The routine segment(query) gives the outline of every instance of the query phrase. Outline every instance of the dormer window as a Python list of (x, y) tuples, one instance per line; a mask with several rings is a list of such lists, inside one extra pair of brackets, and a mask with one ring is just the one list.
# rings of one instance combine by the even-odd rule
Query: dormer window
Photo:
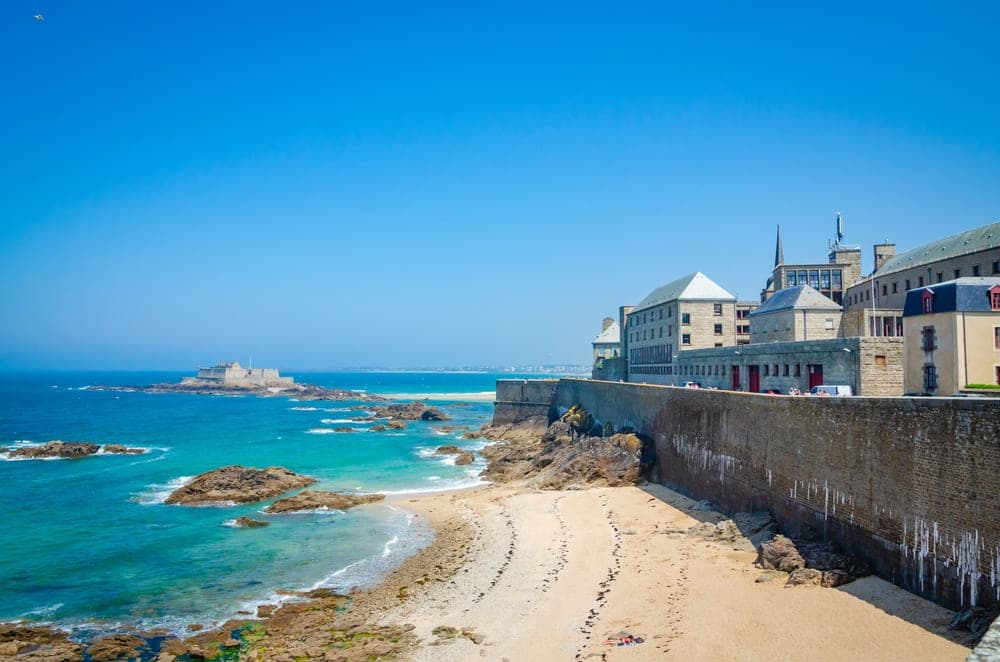
[(993, 287), (988, 290), (989, 295), (991, 304), (991, 309), (994, 311), (1000, 311), (1000, 285), (998, 285)]
[(927, 289), (922, 294), (922, 312), (926, 314), (927, 313), (933, 313), (933, 291)]

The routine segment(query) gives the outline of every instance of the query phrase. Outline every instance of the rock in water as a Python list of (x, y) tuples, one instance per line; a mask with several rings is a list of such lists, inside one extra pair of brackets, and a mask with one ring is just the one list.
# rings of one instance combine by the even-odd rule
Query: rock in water
[(474, 455), (470, 452), (464, 452), (459, 454), (455, 461), (455, 465), (458, 466), (471, 465), (474, 461)]
[(405, 430), (407, 426), (405, 422), (401, 420), (391, 420), (385, 424), (386, 429), (399, 430)]
[(69, 661), (82, 659), (82, 645), (69, 641), (68, 634), (46, 626), (30, 626), (23, 623), (0, 623), (0, 659), (6, 660), (11, 659), (23, 660), (27, 662), (49, 660)]
[(143, 454), (145, 449), (137, 448), (130, 448), (120, 444), (108, 444), (103, 447), (103, 451), (106, 453), (119, 454)]
[(253, 528), (270, 526), (268, 521), (256, 520), (242, 515), (235, 520), (235, 526), (241, 528)]
[(379, 494), (361, 495), (315, 490), (305, 490), (297, 495), (277, 501), (265, 509), (265, 512), (274, 513), (282, 513), (316, 509), (323, 507), (332, 509), (343, 510), (359, 505), (383, 500), (385, 495)]
[(232, 465), (201, 474), (190, 482), (171, 493), (165, 503), (190, 505), (209, 504), (225, 502), (252, 503), (276, 496), (288, 491), (308, 486), (316, 482), (315, 479), (297, 474), (283, 467), (270, 467), (262, 469)]
[(457, 446), (453, 445), (444, 445), (437, 448), (435, 452), (437, 455), (461, 454), (462, 452)]
[(10, 451), (9, 457), (38, 458), (51, 458), (55, 457), (68, 458), (78, 458), (96, 454), (101, 447), (97, 444), (86, 442), (67, 442), (55, 440), (45, 443), (39, 446), (16, 448)]
[(396, 404), (372, 407), (373, 415), (379, 418), (389, 418), (393, 420), (413, 420), (436, 421), (445, 421), (450, 419), (444, 412), (437, 408), (429, 407), (424, 403), (417, 401), (404, 404)]

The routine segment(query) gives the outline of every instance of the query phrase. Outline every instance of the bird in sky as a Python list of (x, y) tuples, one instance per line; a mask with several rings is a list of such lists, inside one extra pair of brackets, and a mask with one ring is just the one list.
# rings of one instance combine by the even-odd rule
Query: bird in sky
[(40, 14), (36, 14), (35, 16), (34, 14), (34, 20), (37, 22), (41, 22), (45, 20), (45, 19), (44, 15)]

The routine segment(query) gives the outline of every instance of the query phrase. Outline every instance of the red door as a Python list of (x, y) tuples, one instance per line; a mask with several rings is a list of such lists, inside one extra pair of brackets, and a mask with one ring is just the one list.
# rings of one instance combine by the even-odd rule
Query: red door
[(823, 385), (823, 368), (821, 364), (808, 364), (809, 389), (815, 386)]
[(740, 386), (740, 371), (738, 365), (733, 365), (731, 368), (732, 373), (731, 382), (731, 387), (733, 391), (739, 390)]
[(760, 384), (759, 365), (748, 365), (749, 377), (748, 376), (749, 385), (749, 391), (757, 394), (760, 390)]

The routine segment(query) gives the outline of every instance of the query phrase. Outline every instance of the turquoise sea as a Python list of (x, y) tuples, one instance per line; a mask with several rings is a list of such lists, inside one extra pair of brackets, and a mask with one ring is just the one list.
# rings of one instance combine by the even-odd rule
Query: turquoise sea
[[(267, 503), (240, 506), (194, 507), (164, 505), (166, 494), (196, 474), (232, 463), (258, 467), (279, 465), (319, 479), (319, 489), (405, 494), (450, 489), (478, 484), (483, 462), (462, 468), (432, 451), (445, 442), (476, 450), (484, 442), (458, 440), (462, 430), (446, 433), (433, 429), (441, 423), (411, 422), (406, 432), (366, 432), (367, 424), (348, 421), (365, 410), (361, 402), (297, 402), (284, 397), (224, 396), (102, 391), (86, 388), (95, 384), (132, 385), (179, 381), (182, 373), (0, 373), (0, 446), (13, 447), (59, 439), (148, 448), (143, 455), (100, 455), (73, 460), (0, 460), (0, 620), (25, 619), (71, 628), (83, 637), (121, 629), (164, 627), (180, 633), (190, 623), (213, 624), (263, 603), (282, 599), (275, 590), (327, 586), (342, 590), (370, 584), (430, 541), (431, 531), (409, 513), (389, 503), (335, 511), (270, 516), (259, 512)], [(297, 381), (377, 393), (448, 393), (493, 392), (498, 375), (473, 373), (293, 373)], [(492, 416), (492, 403), (440, 398), (437, 403), (454, 419), (446, 424), (477, 429)], [(242, 515), (269, 520), (268, 528), (234, 529), (230, 521)], [(355, 426), (357, 433), (329, 433), (340, 426)]]

